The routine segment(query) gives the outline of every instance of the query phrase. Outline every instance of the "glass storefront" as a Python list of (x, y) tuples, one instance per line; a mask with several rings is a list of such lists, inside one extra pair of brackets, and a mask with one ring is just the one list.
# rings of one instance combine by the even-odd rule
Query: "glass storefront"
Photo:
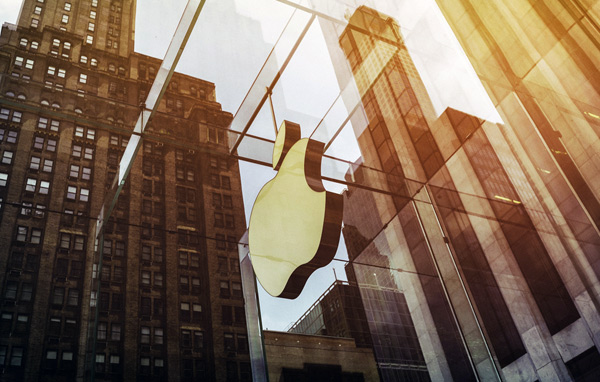
[[(309, 379), (351, 381), (590, 381), (600, 377), (600, 170), (600, 1), (565, 0), (548, 4), (529, 0), (476, 2), (468, 0), (281, 0), (157, 1), (108, 0), (67, 2), (27, 0), (23, 4), (17, 26), (3, 26), (3, 40), (12, 47), (2, 60), (0, 203), (7, 253), (0, 253), (4, 302), (24, 287), (11, 266), (14, 256), (41, 256), (27, 285), (47, 280), (50, 289), (34, 288), (45, 305), (32, 305), (30, 331), (41, 326), (40, 350), (27, 350), (36, 340), (0, 340), (0, 353), (7, 371), (31, 381), (45, 378), (12, 368), (22, 357), (26, 365), (47, 363), (50, 377), (110, 380), (304, 381)], [(70, 169), (63, 188), (46, 197), (47, 216), (37, 224), (23, 224), (25, 202), (39, 200), (42, 182), (59, 183), (36, 169), (45, 159), (58, 162), (54, 174)], [(67, 320), (77, 320), (74, 346), (61, 345), (53, 331), (64, 332)], [(90, 23), (82, 26), (44, 16), (84, 12)], [(39, 248), (30, 246), (37, 229), (46, 234)], [(48, 139), (59, 145), (58, 154), (47, 152)], [(10, 131), (19, 131), (20, 142), (8, 142)], [(27, 113), (24, 122), (14, 120), (14, 113)], [(39, 52), (30, 47), (33, 40), (42, 42)], [(18, 315), (18, 307), (1, 311)], [(86, 179), (79, 169), (95, 174)]]

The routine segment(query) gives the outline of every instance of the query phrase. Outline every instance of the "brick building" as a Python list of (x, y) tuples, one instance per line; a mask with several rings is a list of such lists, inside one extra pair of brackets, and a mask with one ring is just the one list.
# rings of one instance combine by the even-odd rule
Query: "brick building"
[[(142, 147), (104, 234), (102, 272), (94, 261), (94, 224), (144, 101), (161, 61), (134, 52), (132, 43), (136, 0), (24, 0), (17, 25), (4, 24), (0, 38), (0, 242), (0, 365), (3, 380), (67, 381), (87, 379), (93, 366), (97, 380), (125, 381), (142, 380), (249, 380), (251, 376), (236, 241), (245, 230), (238, 163), (227, 155), (227, 127), (232, 118), (215, 100), (215, 84), (175, 73), (153, 120), (144, 134)], [(88, 332), (93, 321), (90, 306), (99, 309), (95, 358)], [(100, 278), (99, 293), (91, 287)]]

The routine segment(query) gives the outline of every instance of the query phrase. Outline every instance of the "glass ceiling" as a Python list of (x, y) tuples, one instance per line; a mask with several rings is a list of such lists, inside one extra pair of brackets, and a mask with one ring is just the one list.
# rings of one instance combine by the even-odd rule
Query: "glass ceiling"
[[(399, 46), (392, 40), (376, 36), (376, 45), (354, 75), (340, 44), (339, 37), (347, 27), (362, 33), (369, 33), (347, 22), (358, 6), (366, 5), (392, 17), (400, 27), (401, 35), (431, 103), (421, 106), (428, 121), (436, 120), (448, 106), (491, 122), (501, 123), (502, 120), (434, 0), (413, 1), (343, 0), (292, 1), (288, 0), (257, 0), (250, 2), (231, 0), (207, 1), (191, 0), (186, 11), (186, 0), (172, 1), (167, 9), (160, 0), (138, 1), (135, 44), (137, 53), (164, 58), (173, 35), (173, 50), (165, 61), (167, 65), (155, 84), (154, 96), (159, 95), (163, 79), (168, 84), (168, 70), (179, 49), (174, 48), (185, 39), (188, 30), (185, 26), (201, 10), (175, 71), (216, 83), (216, 102), (234, 115), (229, 131), (230, 153), (239, 158), (247, 222), (255, 199), (262, 186), (276, 174), (270, 166), (276, 131), (283, 120), (300, 123), (302, 135), (326, 143), (326, 149), (322, 164), (322, 175), (328, 190), (341, 193), (350, 185), (381, 194), (431, 202), (419, 194), (424, 182), (406, 179), (407, 191), (390, 190), (389, 174), (376, 167), (361, 167), (362, 176), (355, 178), (354, 173), (363, 160), (357, 138), (369, 123), (361, 99), (389, 62), (399, 51)], [(259, 288), (264, 328), (281, 330), (293, 323), (337, 278), (345, 280), (344, 263), (348, 259), (342, 238), (335, 259), (328, 267), (319, 270), (309, 279), (305, 291), (294, 301), (273, 298)], [(477, 199), (481, 196), (464, 194), (464, 198)], [(151, 110), (152, 102), (145, 106)]]

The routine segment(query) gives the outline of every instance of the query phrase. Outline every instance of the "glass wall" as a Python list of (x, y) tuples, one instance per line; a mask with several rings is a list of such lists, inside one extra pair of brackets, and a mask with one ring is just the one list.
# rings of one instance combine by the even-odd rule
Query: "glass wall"
[[(49, 6), (25, 0), (17, 26), (3, 27), (2, 39), (11, 47), (3, 60), (0, 105), (0, 179), (1, 237), (10, 249), (0, 256), (4, 300), (14, 302), (18, 292), (46, 279), (50, 289), (35, 287), (36, 303), (31, 305), (31, 330), (41, 327), (39, 337), (0, 338), (0, 359), (16, 379), (29, 375), (11, 362), (45, 366), (48, 379), (58, 376), (105, 380), (153, 380), (280, 381), (328, 378), (353, 381), (546, 381), (593, 380), (600, 376), (600, 169), (600, 1), (567, 0), (548, 4), (531, 0), (477, 2), (469, 0), (256, 0), (140, 2), (125, 1), (79, 1), (79, 8), (47, 2), (68, 16), (58, 21), (45, 16)], [(18, 303), (2, 311), (3, 333), (17, 330)], [(56, 339), (74, 319), (76, 328), (68, 346)], [(31, 275), (14, 264), (32, 255), (37, 265)], [(48, 209), (42, 220), (29, 219), (36, 199)], [(76, 8), (90, 22), (84, 26), (68, 22)], [(43, 171), (44, 160), (57, 161), (56, 171)], [(65, 72), (60, 60), (72, 60), (75, 69)], [(42, 53), (30, 44), (42, 40)], [(276, 294), (270, 286), (275, 282), (282, 285)], [(26, 378), (44, 379), (36, 372)]]

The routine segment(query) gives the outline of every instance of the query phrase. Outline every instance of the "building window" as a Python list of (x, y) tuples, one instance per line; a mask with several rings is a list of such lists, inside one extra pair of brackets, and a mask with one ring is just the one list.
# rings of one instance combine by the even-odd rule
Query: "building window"
[(69, 11), (71, 10), (71, 3), (67, 2), (65, 2), (64, 6), (64, 10)]
[(52, 297), (52, 304), (55, 305), (62, 305), (64, 300), (65, 290), (65, 288), (61, 287), (55, 287), (54, 290)]
[(18, 367), (22, 366), (22, 362), (24, 353), (23, 348), (19, 347), (13, 347), (12, 349), (10, 361), (10, 366), (14, 366)]
[(93, 32), (94, 32), (95, 28), (95, 24), (93, 22), (89, 22), (88, 25), (88, 31)]
[(60, 248), (65, 249), (69, 249), (71, 244), (71, 235), (67, 233), (61, 233), (60, 240), (60, 245), (59, 243)]
[(91, 140), (95, 140), (95, 130), (91, 128), (87, 128), (80, 126), (76, 126), (75, 131), (74, 133), (75, 137), (84, 138)]
[[(28, 302), (31, 301), (32, 297), (33, 289), (32, 284), (28, 283), (22, 283), (21, 288), (21, 292), (20, 301), (24, 302)], [(28, 262), (30, 262), (31, 258), (30, 260), (31, 255), (28, 255), (27, 263)], [(26, 263), (26, 265), (26, 270), (28, 267)], [(34, 257), (32, 257), (36, 259), (38, 258)]]
[(69, 19), (69, 16), (65, 14), (63, 14), (62, 17), (61, 22), (64, 24), (68, 23)]
[(88, 78), (87, 74), (81, 73), (79, 77), (79, 83), (86, 84), (87, 82), (87, 78)]
[(241, 283), (237, 282), (232, 282), (232, 295), (235, 297), (242, 297), (242, 288)]
[(46, 129), (48, 125), (48, 119), (43, 117), (40, 117), (38, 120), (37, 128), (42, 129)]
[(235, 351), (235, 344), (234, 337), (233, 333), (224, 333), (224, 345), (225, 351)]
[(120, 341), (121, 339), (121, 325), (116, 323), (113, 323), (111, 326), (111, 340), (114, 341)]
[(11, 151), (4, 151), (2, 157), (1, 163), (4, 164), (11, 164), (12, 162), (13, 157), (14, 153)]
[(53, 160), (48, 159), (44, 159), (44, 163), (42, 169), (43, 172), (48, 172), (48, 173), (52, 172), (53, 166)]
[[(19, 284), (15, 281), (7, 281), (5, 289), (4, 296), (6, 299), (15, 300), (17, 295), (18, 285)], [(11, 318), (12, 320), (12, 315)]]
[(86, 43), (88, 44), (92, 44), (93, 42), (93, 36), (91, 35), (87, 35), (86, 38)]
[(31, 23), (31, 27), (33, 28), (37, 28), (39, 24), (39, 19), (35, 18), (32, 18)]
[(94, 10), (90, 11), (90, 19), (95, 20), (96, 18), (96, 11), (92, 11)]
[(191, 317), (190, 310), (190, 304), (186, 302), (181, 302), (180, 305), (180, 319), (183, 321), (189, 322)]
[(97, 339), (103, 341), (105, 341), (107, 338), (107, 325), (109, 325), (105, 322), (100, 322), (98, 323), (97, 332)]
[(227, 281), (221, 280), (219, 286), (220, 284), (220, 296), (226, 298), (230, 297), (229, 282)]
[(49, 193), (50, 183), (51, 182), (45, 181), (41, 181), (38, 183), (40, 183), (38, 191), (39, 194), (41, 194), (45, 195)]
[(142, 271), (141, 276), (141, 281), (142, 285), (147, 285), (148, 287), (151, 283), (151, 273), (148, 271)]
[(142, 326), (141, 329), (140, 339), (140, 343), (145, 344), (150, 344), (150, 327), (148, 327)]
[(164, 343), (164, 332), (162, 328), (155, 328), (154, 331), (154, 344), (158, 344), (160, 345)]
[(69, 289), (67, 300), (67, 305), (70, 306), (78, 306), (79, 300), (79, 290), (74, 288), (70, 288), (72, 289)]

